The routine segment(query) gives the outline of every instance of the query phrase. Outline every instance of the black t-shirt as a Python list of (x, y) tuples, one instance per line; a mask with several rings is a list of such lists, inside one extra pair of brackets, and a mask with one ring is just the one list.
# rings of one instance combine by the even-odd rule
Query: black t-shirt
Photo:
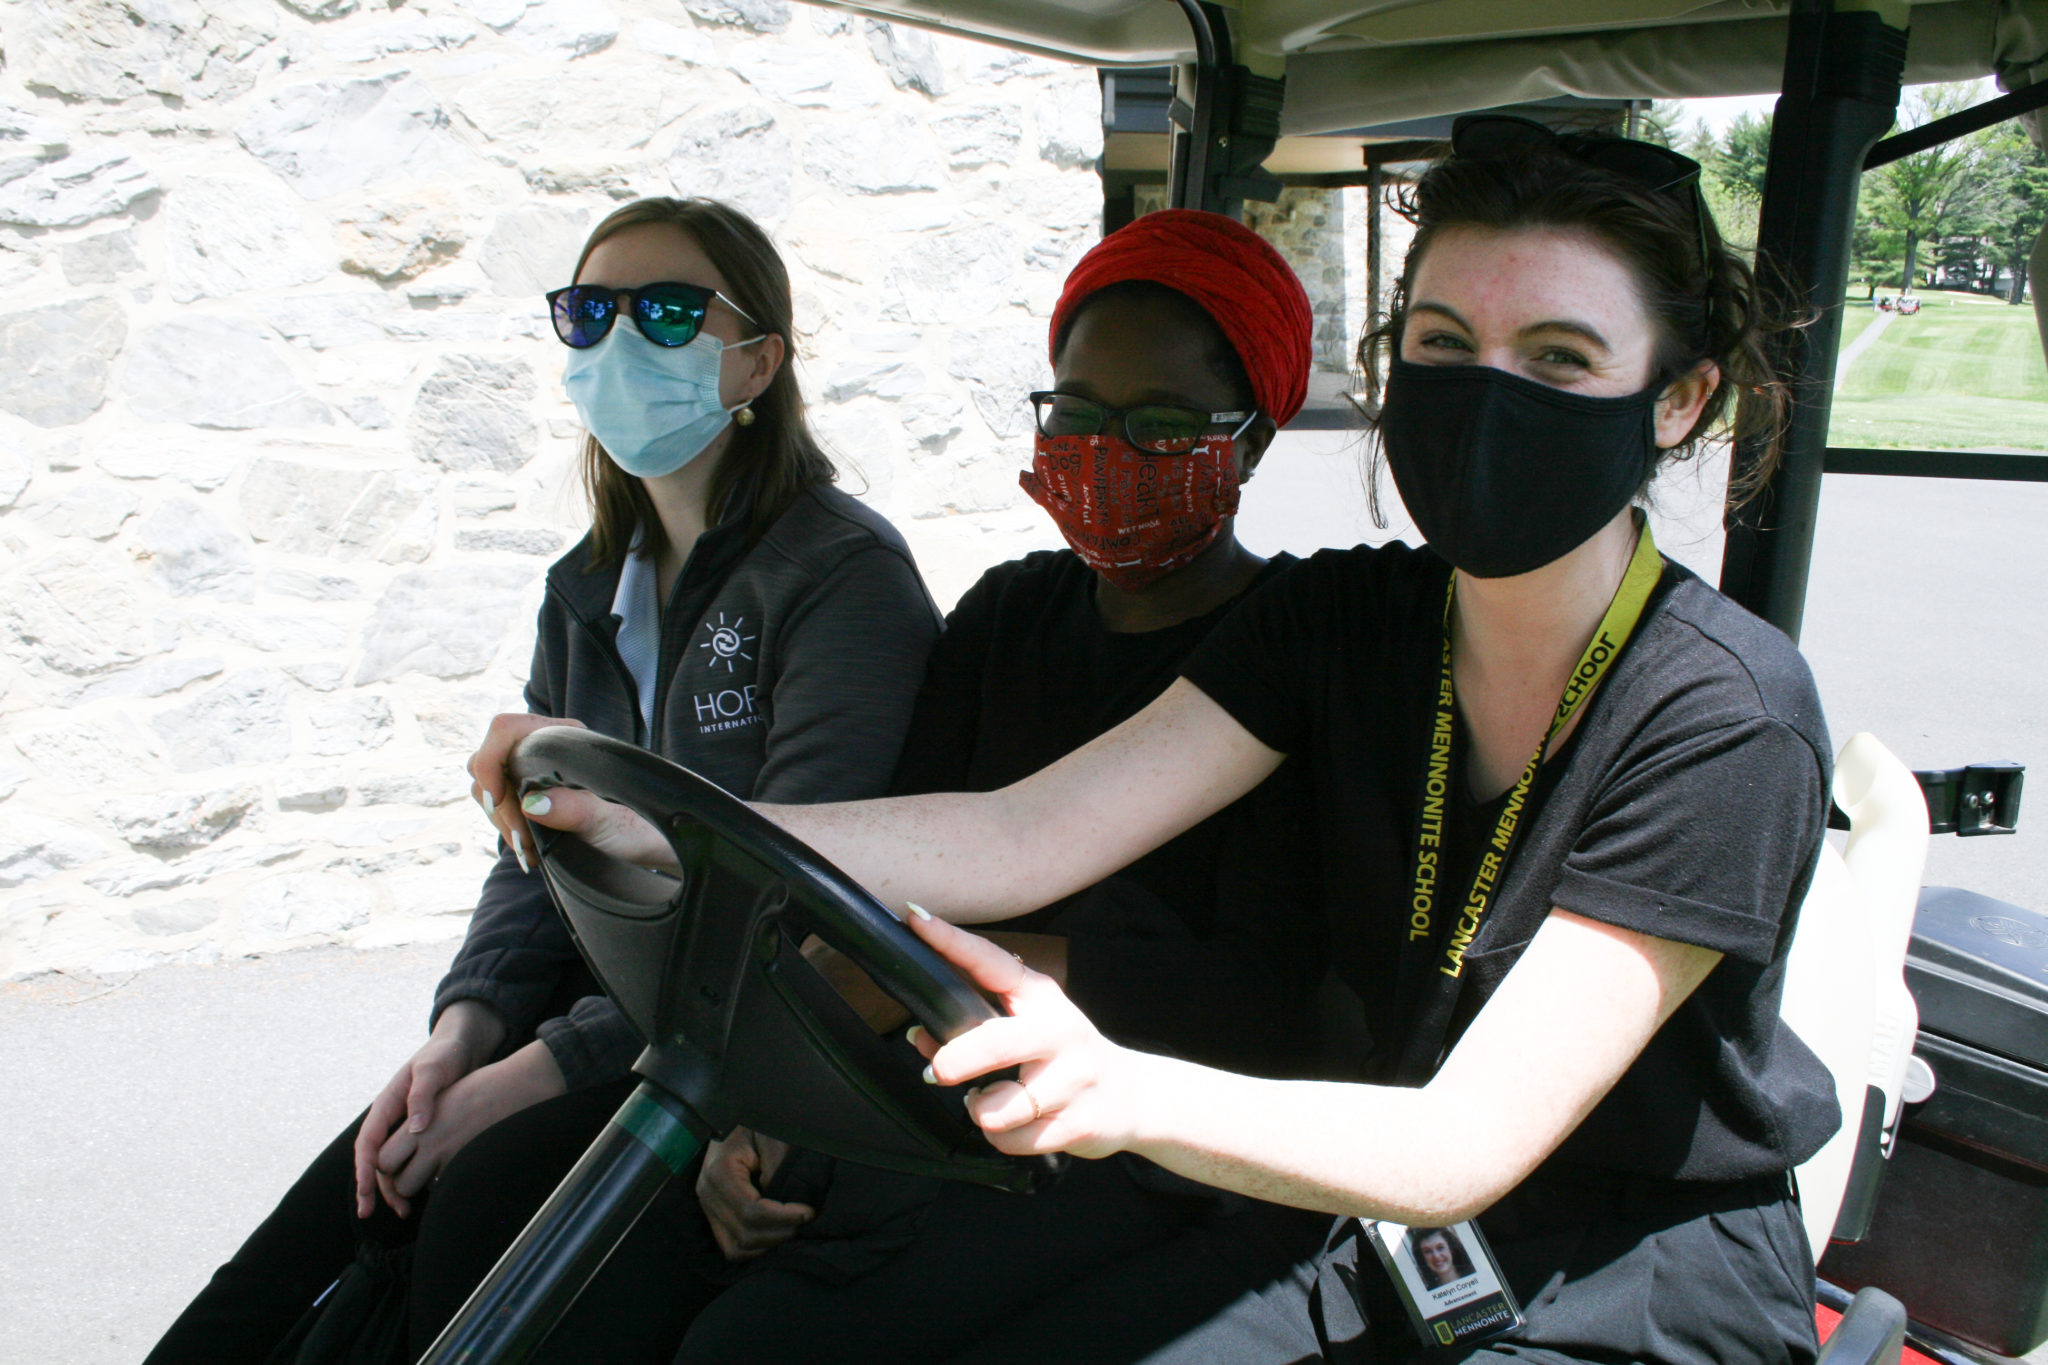
[[(1667, 565), (1660, 587), (1567, 745), (1546, 764), (1512, 859), (1466, 961), (1459, 1021), (1468, 1020), (1504, 978), (1554, 905), (1606, 923), (1719, 951), (1725, 956), (1553, 1158), (1576, 1165), (1692, 1180), (1731, 1180), (1784, 1171), (1809, 1157), (1837, 1128), (1840, 1116), (1827, 1070), (1778, 1019), (1785, 951), (1822, 842), (1831, 755), (1811, 674), (1790, 642), (1679, 567)], [(1412, 1022), (1396, 1001), (1419, 790), (1438, 679), (1447, 565), (1432, 552), (1398, 545), (1319, 553), (1250, 598), (1192, 656), (1182, 673), (1263, 742), (1309, 766), (1330, 916), (1333, 967), (1363, 1000), (1375, 1045), (1365, 1075), (1385, 1081)], [(1438, 900), (1461, 903), (1471, 877), (1469, 826), (1497, 808), (1477, 809), (1467, 795), (1450, 816), (1468, 835), (1462, 869)]]
[[(1249, 795), (1084, 892), (994, 928), (1066, 935), (1069, 993), (1108, 1035), (1218, 1065), (1267, 1074), (1299, 1073), (1313, 1046), (1313, 990), (1325, 967), (1325, 923), (1303, 764), (1288, 763)], [(993, 568), (960, 599), (931, 658), (893, 787), (898, 794), (993, 790), (1030, 775), (1135, 715), (1175, 681), (1187, 656), (1236, 603), (1163, 629), (1125, 634), (1106, 629), (1094, 604), (1095, 574), (1065, 550), (1037, 553)], [(1248, 593), (1296, 561), (1284, 556), (1268, 564)]]

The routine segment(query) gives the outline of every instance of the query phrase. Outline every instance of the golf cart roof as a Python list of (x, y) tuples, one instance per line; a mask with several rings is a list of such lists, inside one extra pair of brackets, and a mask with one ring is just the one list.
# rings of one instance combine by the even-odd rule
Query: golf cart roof
[[(1281, 132), (1291, 135), (1360, 133), (1390, 123), (1567, 97), (1609, 100), (1680, 98), (1775, 93), (1782, 77), (1789, 0), (1406, 0), (1238, 0), (1228, 4), (1236, 59), (1264, 74), (1288, 77)], [(1181, 7), (1166, 0), (826, 0), (839, 8), (1084, 63), (1106, 66), (1158, 66), (1195, 60), (1190, 27)], [(1860, 0), (1840, 7), (1878, 10), (1890, 25), (1911, 28), (1905, 82), (1970, 79), (2025, 69), (2048, 58), (2048, 0)]]

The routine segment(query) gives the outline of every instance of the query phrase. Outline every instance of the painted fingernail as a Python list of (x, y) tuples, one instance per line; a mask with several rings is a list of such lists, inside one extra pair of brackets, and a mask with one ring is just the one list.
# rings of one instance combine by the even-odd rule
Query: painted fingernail
[(543, 816), (551, 812), (552, 806), (550, 798), (543, 792), (536, 791), (523, 797), (520, 804), (523, 811), (530, 815)]
[(932, 917), (930, 913), (922, 907), (914, 903), (906, 903), (908, 910), (919, 919), (926, 920), (930, 920)]
[(533, 869), (525, 845), (525, 836), (515, 830), (511, 836), (511, 844), (517, 861), (521, 868), (523, 873), (530, 875)]
[(933, 1069), (932, 1065), (928, 1065), (923, 1069), (922, 1076), (923, 1081), (927, 1084), (936, 1085), (938, 1082)]
[(906, 1032), (906, 1041), (916, 1047), (927, 1034), (922, 1025), (913, 1023)]

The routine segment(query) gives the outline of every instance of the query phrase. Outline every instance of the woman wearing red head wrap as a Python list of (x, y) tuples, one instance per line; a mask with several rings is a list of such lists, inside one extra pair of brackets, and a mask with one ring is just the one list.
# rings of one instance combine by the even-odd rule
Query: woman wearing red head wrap
[[(1239, 488), (1304, 396), (1310, 353), (1310, 308), (1298, 280), (1271, 245), (1219, 215), (1172, 211), (1146, 216), (1100, 243), (1077, 265), (1055, 310), (1049, 336), (1055, 383), (1038, 395), (1034, 467), (1022, 480), (1073, 547), (996, 566), (962, 597), (932, 658), (894, 785), (898, 794), (1001, 788), (1125, 721), (1168, 687), (1187, 657), (1240, 598), (1293, 561), (1255, 557), (1232, 533)], [(1267, 1253), (1175, 1288), (1172, 1309), (1219, 1308), (1321, 1241), (1321, 1225), (1297, 1212), (1214, 1196), (1143, 1161), (1078, 1162), (1058, 1187), (1026, 1199), (963, 1185), (916, 1182), (794, 1152), (767, 1175), (781, 1148), (742, 1132), (711, 1150), (700, 1197), (729, 1255), (758, 1258), (694, 1323), (677, 1362), (940, 1361), (1075, 1279), (1221, 1223)], [(1116, 875), (1004, 927), (1002, 943), (1060, 981), (1105, 1032), (1159, 1051), (1262, 1074), (1304, 1074), (1314, 1036), (1307, 1007), (1324, 955), (1303, 777), (1297, 766)], [(835, 1274), (821, 1274), (821, 1231), (836, 1223)], [(800, 1225), (787, 1210), (798, 1199), (819, 1221)]]
[[(1090, 332), (1089, 360), (1061, 370), (1056, 389), (1032, 395), (1040, 426), (1033, 468), (1022, 480), (1025, 490), (1050, 513), (1075, 553), (1109, 585), (1111, 601), (1188, 567), (1204, 567), (1185, 581), (1181, 596), (1206, 597), (1219, 586), (1242, 588), (1258, 563), (1226, 534), (1243, 483), (1278, 428), (1298, 413), (1305, 395), (1310, 359), (1311, 307), (1297, 278), (1274, 248), (1236, 221), (1214, 214), (1171, 209), (1140, 218), (1098, 244), (1073, 270), (1050, 322), (1051, 357), (1057, 370), (1077, 328)], [(1104, 392), (1122, 383), (1126, 407)]]

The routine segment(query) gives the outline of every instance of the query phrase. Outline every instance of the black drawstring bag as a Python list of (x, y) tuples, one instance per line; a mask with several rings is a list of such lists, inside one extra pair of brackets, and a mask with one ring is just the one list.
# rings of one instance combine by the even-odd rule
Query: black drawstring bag
[(408, 1347), (408, 1302), (413, 1247), (409, 1244), (393, 1248), (362, 1232), (359, 1224), (356, 1257), (323, 1296), (309, 1308), (266, 1361), (264, 1365), (411, 1365)]

